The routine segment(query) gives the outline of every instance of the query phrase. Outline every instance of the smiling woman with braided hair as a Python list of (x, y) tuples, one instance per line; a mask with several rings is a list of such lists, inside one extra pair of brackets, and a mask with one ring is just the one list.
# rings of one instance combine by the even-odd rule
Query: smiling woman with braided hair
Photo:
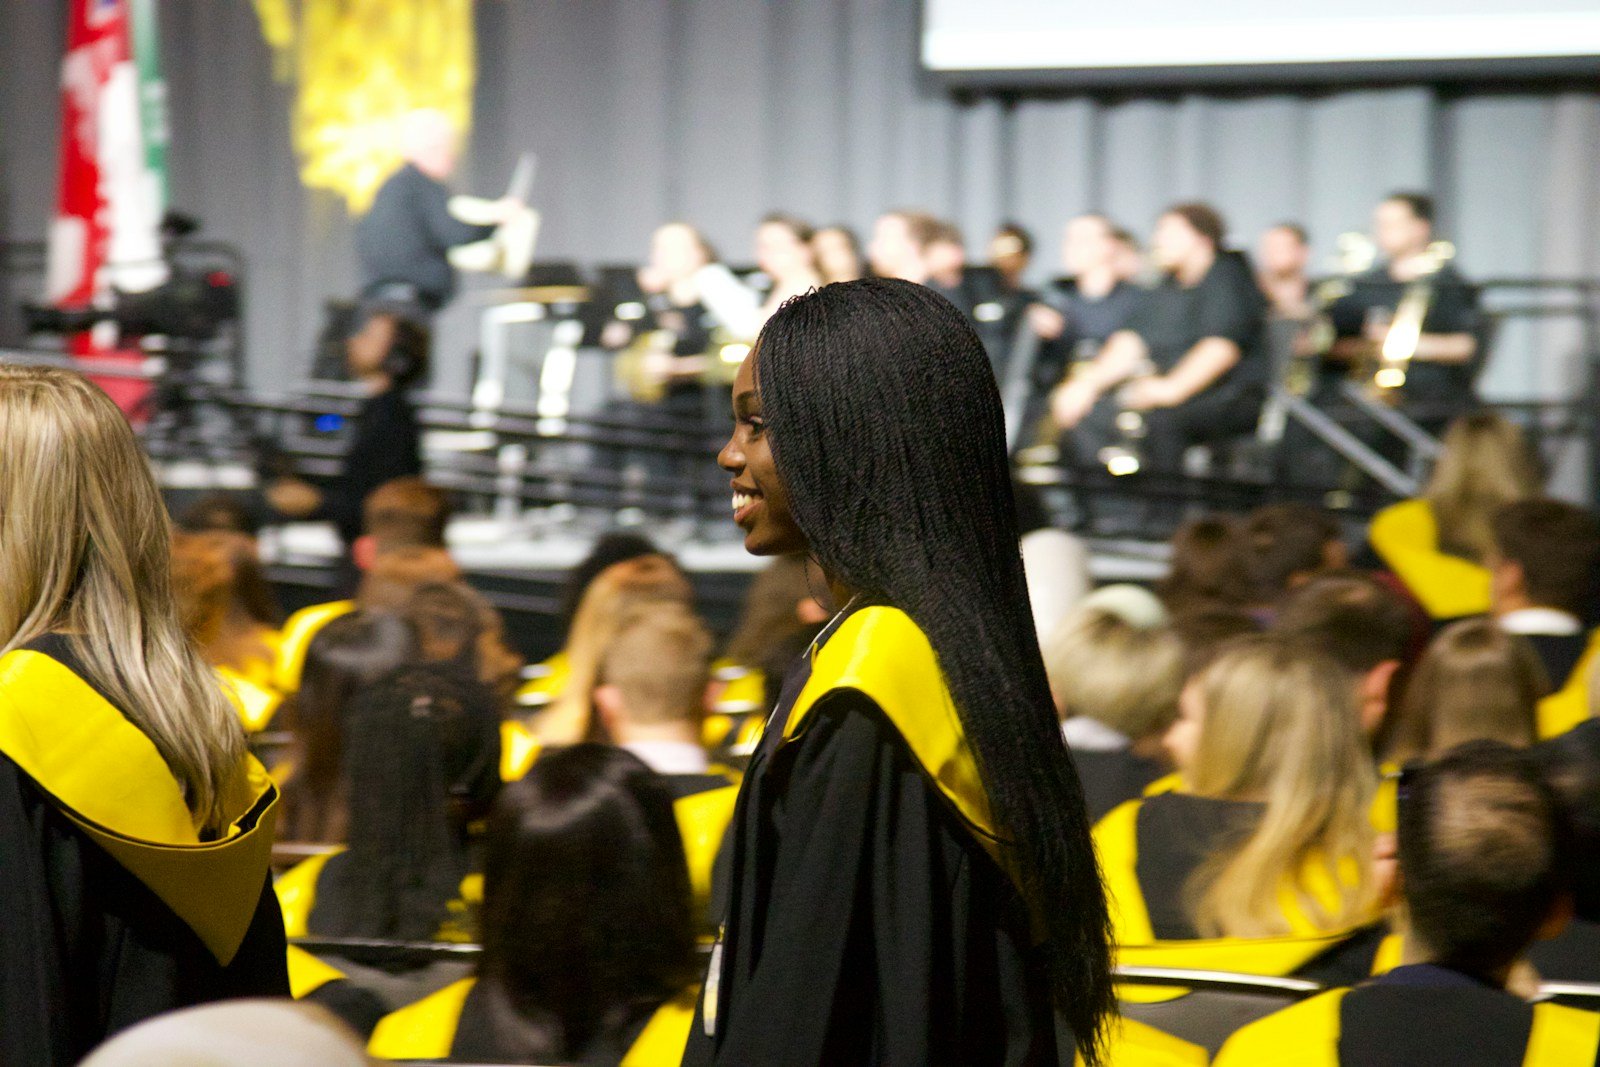
[(986, 354), (960, 312), (928, 288), (896, 280), (837, 283), (788, 301), (770, 320), (734, 385), (735, 430), (718, 461), (732, 476), (734, 517), (752, 554), (811, 553), (842, 607), (788, 681), (750, 765), (730, 832), (723, 923), (684, 1064), (1057, 1064), (1059, 1017), (1086, 1062), (1099, 1062), (1111, 1006), (1107, 911), (1078, 780), (1055, 721), (1023, 577), (999, 399)]

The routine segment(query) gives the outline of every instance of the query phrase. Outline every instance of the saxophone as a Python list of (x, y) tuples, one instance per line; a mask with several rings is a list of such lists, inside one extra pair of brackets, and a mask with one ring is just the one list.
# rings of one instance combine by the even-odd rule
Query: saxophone
[(1373, 398), (1390, 405), (1398, 403), (1412, 361), (1419, 347), (1424, 323), (1433, 303), (1437, 274), (1455, 256), (1455, 248), (1449, 241), (1435, 241), (1422, 252), (1420, 273), (1406, 287), (1374, 360), (1369, 363), (1370, 371), (1367, 390)]

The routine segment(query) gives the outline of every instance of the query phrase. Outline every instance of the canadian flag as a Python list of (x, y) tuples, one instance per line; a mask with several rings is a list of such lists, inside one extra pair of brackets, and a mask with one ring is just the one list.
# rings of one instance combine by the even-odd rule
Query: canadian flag
[[(164, 282), (168, 272), (161, 255), (160, 222), (166, 207), (165, 155), (166, 139), (164, 84), (161, 79), (154, 0), (70, 0), (67, 45), (62, 67), (63, 96), (57, 211), (50, 227), (45, 298), (57, 306), (76, 308), (106, 304), (115, 290), (142, 292)], [(106, 327), (73, 339), (73, 354), (139, 361), (138, 349), (119, 351), (114, 327)], [(96, 379), (128, 413), (137, 412), (149, 385), (134, 379)]]

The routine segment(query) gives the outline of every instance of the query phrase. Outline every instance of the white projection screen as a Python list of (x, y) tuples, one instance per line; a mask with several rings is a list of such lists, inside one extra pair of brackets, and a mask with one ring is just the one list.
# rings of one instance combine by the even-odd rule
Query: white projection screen
[(920, 48), (924, 66), (955, 81), (977, 84), (1052, 84), (1064, 87), (1270, 81), (1307, 83), (1440, 77), (1513, 79), (1600, 73), (1600, 0), (1265, 0), (924, 0)]

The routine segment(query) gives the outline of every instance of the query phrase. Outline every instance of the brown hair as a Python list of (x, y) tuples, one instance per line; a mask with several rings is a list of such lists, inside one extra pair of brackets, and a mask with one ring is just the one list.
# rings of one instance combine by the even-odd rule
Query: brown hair
[(754, 577), (747, 589), (739, 619), (724, 652), (725, 657), (740, 666), (757, 667), (764, 662), (774, 647), (784, 643), (790, 635), (808, 627), (797, 615), (798, 604), (818, 591), (826, 590), (826, 583), (819, 569), (801, 553), (777, 558)]
[(451, 510), (447, 493), (417, 477), (402, 477), (379, 485), (363, 502), (363, 531), (374, 539), (378, 548), (384, 550), (403, 547), (446, 547), (445, 533)]
[(1362, 574), (1343, 574), (1317, 578), (1290, 596), (1274, 623), (1274, 631), (1306, 641), (1331, 656), (1349, 671), (1362, 675), (1385, 661), (1405, 661), (1414, 633), (1414, 616), (1398, 595), (1377, 580)]
[(1174, 533), (1169, 573), (1157, 583), (1156, 590), (1169, 611), (1174, 614), (1211, 606), (1239, 606), (1248, 602), (1251, 591), (1247, 571), (1247, 543), (1238, 520), (1225, 516), (1210, 516), (1189, 520)]
[(1435, 520), (1438, 550), (1479, 563), (1484, 562), (1493, 546), (1491, 518), (1502, 505), (1535, 495), (1541, 487), (1533, 459), (1518, 428), (1494, 412), (1480, 411), (1458, 418), (1447, 431), (1438, 460), (1423, 493)]
[(1181, 217), (1191, 228), (1211, 242), (1214, 247), (1221, 249), (1226, 235), (1226, 224), (1221, 214), (1213, 207), (1207, 203), (1195, 201), (1175, 204), (1167, 208), (1163, 214)]
[(1525, 592), (1532, 604), (1557, 608), (1581, 616), (1593, 600), (1600, 569), (1600, 523), (1588, 512), (1567, 502), (1549, 499), (1514, 501), (1499, 508), (1492, 517), (1491, 526), (1496, 554), (1521, 568)]
[(1505, 631), (1490, 619), (1470, 619), (1453, 624), (1440, 631), (1419, 662), (1407, 686), (1390, 748), (1390, 757), (1398, 761), (1416, 758), (1431, 759), (1463, 742), (1485, 738), (1524, 748), (1536, 739), (1536, 706), (1549, 688), (1539, 656), (1526, 639)]
[(386, 550), (375, 557), (372, 566), (363, 576), (355, 598), (362, 608), (399, 611), (419, 587), (425, 584), (455, 582), (461, 579), (460, 568), (445, 550), (435, 547), (407, 546)]

